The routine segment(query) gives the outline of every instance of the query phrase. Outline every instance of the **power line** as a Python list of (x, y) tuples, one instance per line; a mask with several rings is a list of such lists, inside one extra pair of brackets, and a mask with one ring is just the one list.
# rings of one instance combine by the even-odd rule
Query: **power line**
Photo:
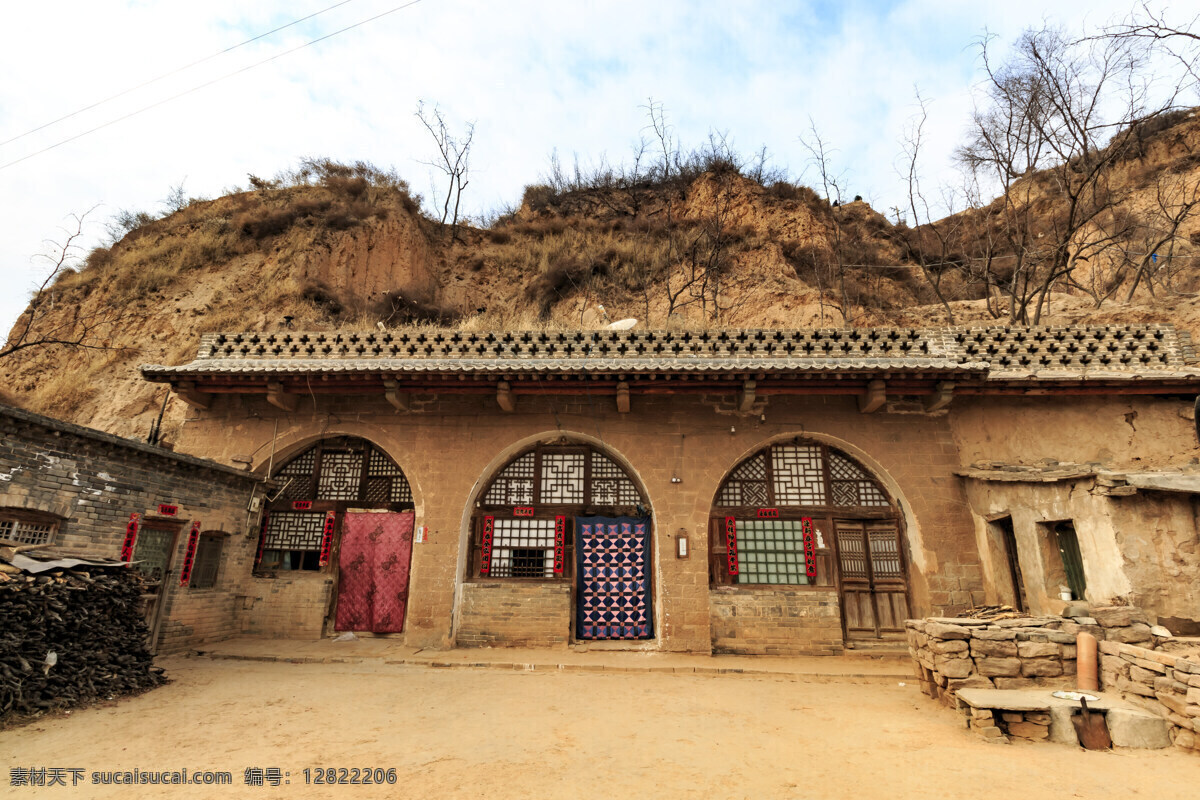
[(340, 2), (251, 38), (213, 54), (180, 67), (100, 100), (6, 140), (0, 142), (0, 147), (9, 144), (126, 95), (130, 93), (192, 68), (278, 32), (325, 13), (354, 0), (342, 0)]
[(420, 3), (423, 0), (412, 0), (408, 2), (275, 55), (196, 86), (143, 107), (17, 159), (0, 165), (0, 170), (3, 170), (130, 118), (136, 116), (172, 101), (291, 54)]

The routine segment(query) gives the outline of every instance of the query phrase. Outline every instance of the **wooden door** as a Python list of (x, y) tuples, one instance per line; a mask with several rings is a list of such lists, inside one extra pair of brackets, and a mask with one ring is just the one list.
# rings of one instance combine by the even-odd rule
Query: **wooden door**
[(413, 541), (414, 513), (409, 511), (399, 513), (387, 511), (349, 511), (344, 515), (338, 555), (339, 567), (335, 629), (341, 631), (367, 631), (377, 633), (402, 632), (406, 609)]
[(847, 638), (879, 638), (903, 634), (904, 619), (908, 616), (907, 583), (899, 528), (891, 522), (836, 522), (836, 531), (843, 623)]
[(173, 526), (169, 528), (143, 527), (138, 533), (133, 556), (135, 567), (142, 575), (144, 579), (142, 600), (146, 623), (149, 630), (147, 645), (151, 653), (156, 652), (158, 638), (179, 527)]

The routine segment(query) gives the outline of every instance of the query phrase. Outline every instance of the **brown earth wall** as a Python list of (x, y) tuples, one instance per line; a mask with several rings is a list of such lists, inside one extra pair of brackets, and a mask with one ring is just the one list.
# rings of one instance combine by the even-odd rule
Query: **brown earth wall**
[[(723, 477), (741, 460), (771, 442), (803, 435), (825, 441), (862, 460), (900, 500), (906, 531), (912, 609), (918, 613), (950, 614), (983, 600), (982, 575), (972, 525), (959, 479), (952, 472), (960, 463), (946, 414), (858, 412), (855, 397), (775, 397), (751, 414), (734, 414), (731, 396), (635, 396), (631, 413), (619, 414), (611, 397), (518, 396), (516, 412), (501, 413), (493, 396), (413, 396), (413, 412), (399, 413), (378, 395), (330, 396), (318, 394), (299, 398), (298, 410), (287, 414), (268, 404), (262, 396), (218, 395), (210, 411), (194, 413), (181, 432), (180, 448), (228, 463), (235, 457), (252, 457), (256, 473), (265, 473), (277, 424), (274, 458), (276, 465), (323, 436), (359, 435), (381, 447), (401, 466), (413, 488), (418, 526), (428, 526), (427, 540), (414, 546), (405, 640), (414, 647), (448, 647), (455, 643), (454, 615), (459, 608), (460, 632), (466, 604), (459, 593), (470, 514), (478, 490), (509, 458), (537, 441), (561, 437), (593, 443), (624, 463), (645, 491), (653, 510), (655, 626), (662, 649), (708, 653), (712, 646), (708, 560), (708, 522), (714, 495)], [(483, 586), (471, 589), (471, 614), (494, 617), (511, 595)], [(674, 536), (687, 533), (693, 551), (688, 559), (675, 558)]]
[(719, 587), (710, 591), (709, 600), (713, 652), (754, 655), (838, 655), (844, 651), (838, 591), (834, 588), (790, 589), (762, 589)]
[[(243, 585), (233, 613), (239, 633), (255, 636), (312, 639), (323, 636), (326, 613), (329, 609), (333, 581), (329, 575), (321, 573), (298, 573), (290, 576), (248, 578)], [(248, 564), (243, 575), (249, 577), (252, 564)]]

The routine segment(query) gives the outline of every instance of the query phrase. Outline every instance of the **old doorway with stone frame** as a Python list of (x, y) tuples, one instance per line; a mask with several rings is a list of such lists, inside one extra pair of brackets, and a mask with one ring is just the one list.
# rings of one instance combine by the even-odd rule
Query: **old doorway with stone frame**
[(337, 630), (383, 634), (402, 632), (406, 613), (414, 526), (414, 503), (411, 487), (401, 468), (379, 447), (360, 437), (345, 436), (323, 439), (281, 464), (271, 475), (278, 486), (268, 503), (255, 562), (255, 575), (267, 577), (310, 575), (332, 579), (331, 601), (325, 612), (325, 625)]
[[(845, 640), (902, 639), (904, 619), (909, 615), (907, 566), (901, 513), (879, 480), (850, 455), (823, 443), (798, 438), (770, 445), (744, 459), (728, 475), (717, 492), (710, 520), (710, 581), (715, 585), (752, 588), (836, 585), (840, 599), (843, 633)], [(832, 575), (823, 555), (832, 550)]]
[(653, 534), (648, 501), (626, 469), (596, 446), (564, 439), (534, 445), (512, 458), (486, 482), (474, 508), (465, 580), (469, 582), (554, 583), (570, 585), (570, 640), (581, 641), (654, 639)]

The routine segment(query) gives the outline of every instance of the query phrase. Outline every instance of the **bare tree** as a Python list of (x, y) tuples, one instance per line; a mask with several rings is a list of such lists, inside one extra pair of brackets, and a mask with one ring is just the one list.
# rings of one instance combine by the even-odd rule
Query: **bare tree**
[[(842, 201), (841, 177), (833, 172), (831, 154), (814, 121), (810, 118), (809, 134), (801, 136), (799, 140), (803, 148), (808, 151), (810, 166), (816, 169), (826, 201), (830, 203), (831, 240), (829, 251), (829, 274), (832, 281), (837, 283), (840, 296), (840, 304), (834, 304), (838, 309), (845, 326), (850, 325), (850, 303), (846, 281), (847, 265), (845, 256), (846, 232), (843, 227), (839, 211)], [(824, 304), (824, 291), (818, 279), (818, 290), (821, 295), (821, 303)]]
[(427, 111), (423, 101), (418, 103), (416, 115), (433, 138), (439, 154), (438, 160), (422, 162), (443, 172), (448, 182), (440, 221), (444, 225), (449, 217), (451, 221), (451, 241), (457, 240), (457, 225), (462, 194), (469, 184), (470, 167), (469, 162), (475, 126), (475, 122), (468, 122), (463, 133), (458, 135), (451, 133), (439, 105), (434, 105), (431, 111)]
[(1120, 214), (1115, 213), (1130, 191), (1113, 178), (1113, 167), (1134, 153), (1136, 127), (1172, 108), (1173, 97), (1153, 103), (1143, 54), (1126, 39), (1069, 41), (1058, 29), (1045, 27), (1024, 32), (1008, 61), (996, 65), (991, 56), (992, 38), (981, 40), (980, 48), (987, 79), (981, 108), (974, 113), (969, 141), (957, 151), (959, 160), (978, 177), (1000, 189), (998, 228), (1006, 244), (1000, 277), (1009, 299), (1010, 321), (1037, 325), (1046, 309), (1051, 290), (1060, 283), (1079, 285), (1072, 274), (1080, 266), (1101, 258), (1121, 241)]
[(1181, 76), (1191, 83), (1193, 88), (1200, 89), (1200, 35), (1193, 31), (1200, 26), (1200, 14), (1183, 23), (1177, 23), (1168, 19), (1166, 10), (1154, 11), (1147, 2), (1142, 2), (1135, 7), (1123, 22), (1106, 27), (1100, 34), (1089, 38), (1116, 40), (1136, 43), (1154, 52), (1161, 53), (1176, 63), (1182, 72)]
[(121, 320), (119, 312), (109, 309), (91, 313), (83, 313), (78, 305), (69, 306), (62, 314), (54, 315), (56, 300), (54, 286), (58, 279), (70, 271), (79, 263), (81, 250), (79, 241), (84, 235), (85, 220), (94, 208), (81, 215), (71, 215), (72, 226), (63, 230), (65, 238), (58, 242), (48, 241), (49, 252), (36, 257), (50, 263), (50, 269), (33, 293), (28, 308), (18, 319), (8, 337), (0, 346), (0, 359), (28, 350), (56, 347), (63, 347), (79, 350), (107, 350), (111, 348), (102, 336)]

